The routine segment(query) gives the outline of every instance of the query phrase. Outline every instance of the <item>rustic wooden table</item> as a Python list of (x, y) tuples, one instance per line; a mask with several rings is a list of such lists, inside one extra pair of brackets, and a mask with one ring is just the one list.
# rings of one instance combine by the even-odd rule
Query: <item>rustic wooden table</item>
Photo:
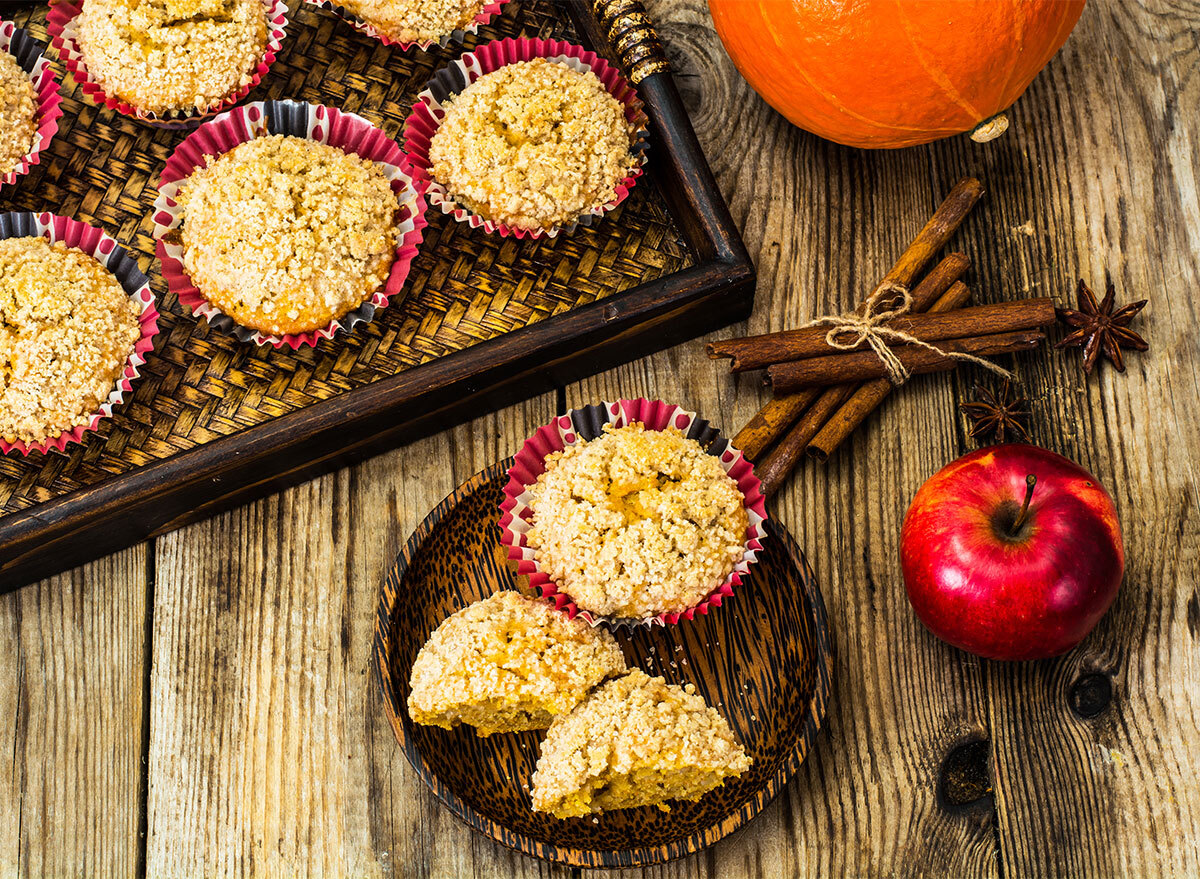
[[(921, 378), (893, 397), (827, 466), (803, 465), (773, 506), (807, 551), (821, 578), (837, 650), (834, 704), (815, 750), (781, 798), (747, 828), (703, 854), (645, 874), (659, 876), (925, 875), (1030, 876), (1195, 875), (1200, 872), (1200, 533), (1195, 459), (1200, 453), (1200, 196), (1200, 3), (1179, 0), (1089, 4), (1074, 35), (1012, 112), (1012, 130), (982, 148), (962, 137), (927, 148), (871, 153), (841, 149), (791, 128), (748, 89), (720, 48), (703, 0), (651, 2), (699, 134), (760, 272), (754, 318), (721, 334), (769, 331), (851, 305), (884, 271), (957, 178), (974, 173), (990, 191), (953, 244), (970, 253), (979, 301), (1045, 294), (1065, 301), (1079, 275), (1100, 289), (1109, 274), (1125, 299), (1151, 299), (1137, 325), (1153, 346), (1120, 375), (1106, 365), (1084, 380), (1078, 350), (1042, 353), (1016, 361), (1034, 408), (1033, 439), (1092, 469), (1114, 493), (1125, 530), (1129, 568), (1114, 608), (1081, 647), (1059, 660), (1010, 666), (978, 660), (935, 641), (910, 613), (898, 568), (898, 533), (907, 502), (927, 475), (971, 447), (956, 405), (969, 394), (972, 373)], [(419, 782), (397, 749), (367, 665), (379, 581), (412, 527), (455, 485), (514, 449), (563, 405), (644, 394), (686, 403), (735, 430), (763, 400), (755, 380), (732, 380), (695, 342), (524, 403), (0, 599), (0, 754), (0, 876), (565, 876), (563, 871), (509, 852), (457, 823)], [(939, 787), (949, 763), (959, 784)]]

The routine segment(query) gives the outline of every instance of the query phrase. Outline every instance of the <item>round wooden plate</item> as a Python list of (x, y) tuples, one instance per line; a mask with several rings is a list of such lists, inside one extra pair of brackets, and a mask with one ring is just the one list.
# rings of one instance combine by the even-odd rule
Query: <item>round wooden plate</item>
[(560, 820), (532, 811), (527, 787), (538, 757), (542, 733), (500, 734), (481, 739), (467, 726), (450, 731), (412, 724), (406, 708), (412, 663), (433, 629), (455, 611), (498, 590), (518, 587), (499, 544), (498, 514), (510, 458), (477, 474), (438, 505), (415, 530), (383, 583), (372, 658), (390, 723), (411, 765), (444, 804), (464, 822), (506, 845), (533, 856), (581, 867), (624, 867), (654, 864), (696, 852), (735, 831), (761, 811), (783, 787), (809, 752), (822, 722), (831, 688), (832, 656), (822, 597), (806, 559), (782, 525), (768, 521), (769, 538), (749, 577), (726, 605), (688, 623), (616, 633), (629, 663), (676, 683), (692, 682), (711, 705), (717, 706), (755, 761), (750, 771), (693, 803), (673, 803), (669, 813), (650, 808), (617, 811), (587, 818)]

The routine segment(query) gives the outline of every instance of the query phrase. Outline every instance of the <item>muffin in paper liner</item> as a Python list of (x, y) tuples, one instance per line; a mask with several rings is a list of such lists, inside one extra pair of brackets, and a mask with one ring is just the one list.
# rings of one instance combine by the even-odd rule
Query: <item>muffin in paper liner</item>
[(235, 105), (260, 83), (279, 54), (286, 30), (288, 9), (286, 0), (262, 0), (266, 12), (267, 38), (264, 54), (252, 72), (250, 82), (201, 111), (193, 108), (159, 114), (138, 108), (108, 93), (89, 71), (79, 41), (79, 19), (85, 0), (54, 0), (47, 14), (47, 28), (52, 44), (84, 95), (95, 103), (161, 128), (185, 129), (195, 127), (200, 121)]
[[(625, 201), (638, 178), (643, 174), (649, 148), (648, 119), (636, 92), (615, 67), (599, 56), (579, 46), (562, 41), (527, 38), (509, 38), (486, 43), (439, 70), (425, 86), (404, 125), (403, 144), (413, 168), (413, 176), (421, 186), (429, 204), (471, 227), (518, 238), (556, 237), (560, 232), (572, 233), (578, 225), (589, 225)], [(509, 64), (542, 58), (566, 65), (580, 72), (593, 71), (610, 94), (624, 105), (626, 119), (635, 129), (630, 148), (631, 164), (624, 179), (617, 184), (611, 199), (567, 224), (544, 229), (524, 230), (482, 217), (454, 200), (443, 184), (432, 178), (429, 156), (430, 143), (445, 115), (442, 103), (482, 76)]]
[(36, 105), (35, 133), (31, 151), (19, 160), (15, 168), (0, 177), (0, 186), (15, 182), (18, 177), (28, 173), (33, 166), (40, 163), (41, 155), (58, 131), (58, 120), (63, 115), (58, 81), (49, 60), (44, 53), (44, 46), (36, 40), (25, 30), (6, 20), (0, 20), (0, 50), (12, 55), (20, 68), (30, 77), (34, 89)]
[[(381, 130), (362, 117), (327, 106), (290, 101), (254, 102), (228, 111), (202, 124), (177, 147), (164, 166), (153, 211), (153, 233), (164, 279), (183, 305), (207, 319), (210, 325), (243, 341), (296, 349), (303, 345), (311, 345), (373, 319), (377, 311), (387, 306), (390, 298), (400, 293), (420, 245), (425, 225), (425, 203), (406, 167), (406, 160), (398, 145)], [(380, 164), (401, 204), (395, 219), (400, 233), (387, 281), (359, 306), (320, 329), (299, 334), (269, 335), (241, 325), (212, 304), (191, 281), (183, 265), (183, 247), (174, 232), (182, 223), (181, 210), (176, 200), (180, 187), (196, 169), (206, 166), (206, 157), (216, 157), (255, 137), (278, 134), (296, 136), (333, 146)]]
[(99, 228), (65, 217), (47, 213), (9, 212), (0, 214), (0, 239), (41, 236), (51, 242), (61, 242), (91, 255), (114, 275), (125, 291), (138, 304), (140, 335), (109, 397), (91, 417), (88, 423), (35, 443), (18, 442), (10, 443), (0, 438), (0, 453), (7, 453), (15, 449), (23, 456), (35, 451), (45, 453), (52, 449), (63, 453), (68, 444), (82, 442), (86, 433), (97, 430), (103, 418), (111, 416), (114, 410), (132, 390), (132, 384), (138, 378), (158, 332), (158, 312), (148, 277), (139, 270), (135, 257)]
[[(500, 519), (501, 541), (520, 575), (526, 576), (531, 587), (573, 618), (577, 614), (593, 625), (604, 623), (621, 626), (675, 624), (720, 606), (742, 582), (766, 539), (765, 521), (767, 517), (761, 486), (750, 462), (719, 431), (695, 413), (661, 401), (639, 398), (598, 404), (568, 411), (537, 431), (516, 454), (504, 492)], [(731, 573), (699, 603), (680, 613), (666, 613), (647, 619), (623, 619), (602, 617), (578, 608), (572, 598), (542, 570), (525, 538), (532, 525), (529, 490), (545, 469), (545, 459), (552, 453), (601, 436), (605, 423), (620, 427), (639, 421), (649, 430), (679, 429), (715, 457), (743, 494), (748, 523), (744, 552)]]
[(453, 42), (462, 42), (468, 34), (475, 35), (480, 26), (488, 24), (493, 18), (502, 13), (502, 7), (511, 0), (490, 0), (476, 17), (463, 28), (448, 33), (435, 40), (409, 42), (398, 40), (382, 32), (372, 25), (358, 18), (355, 14), (333, 0), (304, 0), (312, 5), (326, 9), (359, 31), (378, 40), (386, 46), (395, 46), (404, 52), (415, 46), (425, 52), (436, 45), (444, 48)]

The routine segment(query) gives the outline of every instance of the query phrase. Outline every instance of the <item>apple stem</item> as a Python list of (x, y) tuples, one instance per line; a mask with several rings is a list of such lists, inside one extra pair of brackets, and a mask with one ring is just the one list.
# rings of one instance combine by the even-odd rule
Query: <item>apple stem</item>
[(1029, 474), (1026, 478), (1026, 482), (1027, 488), (1023, 504), (1018, 513), (1018, 514), (1011, 527), (1010, 532), (1014, 537), (1018, 534), (1027, 517), (1033, 493), (1037, 479), (1035, 475)]

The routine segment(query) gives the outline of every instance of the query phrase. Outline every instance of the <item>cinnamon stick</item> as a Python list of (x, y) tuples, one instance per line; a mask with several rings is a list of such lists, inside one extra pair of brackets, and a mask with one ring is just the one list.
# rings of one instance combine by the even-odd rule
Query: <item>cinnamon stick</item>
[(786, 479), (807, 446), (819, 430), (855, 389), (855, 385), (840, 385), (825, 389), (784, 437), (755, 467), (755, 472), (762, 484), (762, 491), (765, 497), (773, 496)]
[(886, 275), (884, 281), (910, 286), (913, 280), (933, 255), (941, 249), (957, 229), (985, 191), (977, 178), (967, 177), (959, 181), (939, 206), (931, 218)]
[(746, 458), (752, 461), (757, 461), (760, 454), (785, 431), (817, 397), (821, 395), (821, 388), (806, 388), (793, 394), (772, 397), (737, 434), (732, 441), (733, 446), (742, 451)]
[[(823, 463), (836, 448), (876, 409), (895, 387), (888, 378), (879, 378), (861, 385), (841, 406), (809, 442), (806, 450), (808, 455)], [(955, 284), (928, 309), (932, 313), (949, 312), (965, 304), (970, 294), (969, 288), (960, 282)]]
[[(864, 381), (885, 376), (886, 370), (880, 358), (871, 350), (812, 358), (771, 366), (768, 371), (770, 385), (784, 394), (813, 385), (830, 385)], [(915, 346), (902, 346), (892, 349), (909, 374), (919, 374), (950, 370), (960, 365), (960, 361), (946, 355), (956, 353), (984, 357), (1035, 349), (1046, 336), (1039, 329), (944, 340), (937, 345), (945, 354)]]
[[(887, 327), (926, 342), (1017, 331), (1052, 324), (1055, 319), (1054, 302), (1048, 298), (1035, 298), (971, 307), (947, 313), (904, 314), (887, 323)], [(737, 372), (811, 357), (843, 353), (827, 344), (830, 327), (813, 327), (711, 343), (708, 347), (710, 357), (732, 356), (732, 371)]]
[[(821, 425), (827, 416), (830, 406), (836, 407), (845, 397), (823, 398), (830, 391), (811, 388), (792, 394), (777, 394), (762, 407), (759, 411), (733, 439), (734, 447), (740, 449), (750, 461), (757, 461), (762, 452), (783, 435), (808, 407), (816, 401), (822, 402), (820, 411), (827, 414), (814, 424), (810, 422), (804, 432)], [(942, 259), (912, 291), (912, 310), (918, 312), (928, 309), (956, 284), (969, 266), (969, 259), (964, 253), (954, 252)], [(797, 458), (793, 457), (786, 469), (794, 465)], [(799, 456), (801, 449), (794, 449), (795, 457)]]

